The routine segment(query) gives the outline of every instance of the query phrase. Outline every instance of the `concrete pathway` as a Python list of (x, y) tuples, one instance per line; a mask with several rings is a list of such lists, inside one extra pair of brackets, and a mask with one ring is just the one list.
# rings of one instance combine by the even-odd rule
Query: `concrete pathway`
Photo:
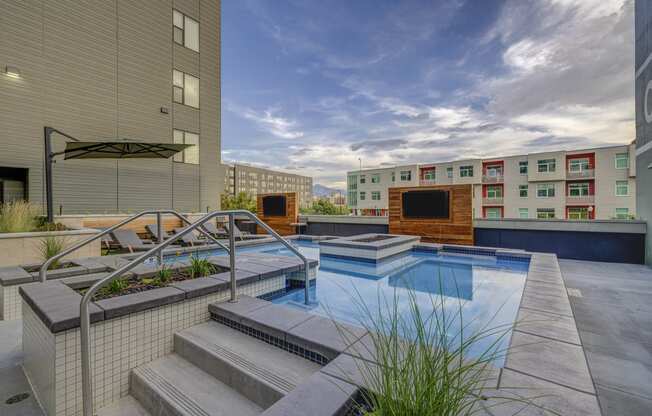
[[(22, 359), (22, 320), (15, 320), (13, 321), (0, 321), (0, 416), (42, 416), (43, 413), (35, 400), (28, 382), (24, 375), (21, 367)], [(28, 398), (12, 403), (7, 403), (7, 400), (25, 394), (29, 394)]]
[(568, 292), (577, 326), (596, 388), (603, 416), (647, 416), (652, 414), (652, 269), (639, 265), (620, 264), (569, 260), (559, 260), (562, 273)]

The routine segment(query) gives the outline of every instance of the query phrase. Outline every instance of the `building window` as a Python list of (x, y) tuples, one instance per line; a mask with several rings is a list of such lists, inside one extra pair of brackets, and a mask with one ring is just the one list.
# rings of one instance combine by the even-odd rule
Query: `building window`
[(528, 185), (519, 185), (519, 196), (522, 198), (527, 198), (528, 196), (528, 189), (529, 189)]
[(400, 177), (401, 181), (410, 181), (411, 179), (411, 171), (401, 171), (400, 173)]
[(546, 159), (544, 160), (538, 160), (537, 164), (538, 168), (538, 172), (543, 173), (548, 173), (555, 172), (556, 170), (556, 163), (555, 159)]
[(627, 153), (617, 153), (615, 157), (615, 168), (618, 169), (625, 169), (629, 168), (629, 154)]
[(589, 183), (571, 183), (568, 187), (568, 196), (573, 197), (578, 197), (589, 196)]
[[(347, 182), (348, 184), (348, 190), (357, 190), (357, 175), (349, 175), (348, 178)], [(268, 177), (268, 180), (273, 180), (273, 177)]]
[(366, 175), (361, 175), (360, 178), (360, 184), (365, 184), (366, 182)]
[(581, 159), (573, 159), (569, 161), (569, 171), (572, 172), (582, 172), (590, 169), (589, 164), (589, 159), (585, 158)]
[(193, 164), (199, 164), (199, 135), (194, 133), (174, 129), (173, 134), (174, 144), (187, 144), (192, 146), (188, 147), (181, 152), (176, 153), (173, 158), (174, 162)]
[(530, 218), (529, 217), (529, 212), (528, 208), (519, 208), (519, 218), (524, 219)]
[(568, 210), (568, 219), (577, 220), (585, 220), (589, 219), (589, 211), (587, 207), (569, 207)]
[(375, 174), (371, 175), (371, 183), (380, 183), (380, 175), (378, 174)]
[(555, 209), (553, 208), (537, 208), (537, 219), (554, 219), (555, 217)]
[(173, 34), (174, 42), (185, 47), (197, 52), (199, 52), (199, 23), (195, 20), (187, 16), (176, 10), (173, 10)]
[(351, 206), (356, 206), (357, 204), (357, 192), (355, 191), (349, 191), (348, 194), (348, 205)]
[(395, 178), (396, 178), (395, 172), (391, 172), (391, 181), (394, 182), (395, 182)]
[(449, 178), (453, 178), (453, 169), (452, 167), (447, 167), (446, 169), (448, 179)]
[(499, 219), (502, 217), (501, 212), (501, 208), (485, 208), (485, 217), (489, 219)]
[(616, 196), (628, 196), (629, 194), (629, 185), (628, 181), (616, 181)]
[(539, 184), (537, 187), (537, 197), (540, 198), (551, 198), (555, 196), (555, 188), (554, 184)]
[(371, 194), (371, 199), (377, 201), (381, 199), (380, 195), (380, 191), (372, 191)]
[(497, 177), (502, 176), (503, 171), (502, 170), (502, 165), (492, 165), (486, 167), (486, 176), (493, 178)]
[(473, 177), (473, 166), (460, 166), (460, 177)]
[(199, 108), (199, 78), (190, 75), (177, 70), (173, 70), (173, 100), (174, 102), (190, 106), (195, 108)]
[(616, 208), (615, 211), (615, 218), (618, 219), (630, 219), (629, 209), (627, 208)]
[(487, 198), (489, 199), (493, 199), (502, 198), (502, 187), (500, 186), (489, 186), (486, 188), (487, 192)]
[(361, 191), (360, 194), (360, 199), (361, 201), (366, 199), (366, 193), (365, 191)]
[(424, 172), (424, 180), (433, 180), (433, 182), (436, 178), (436, 171), (434, 170), (428, 170)]
[(528, 173), (528, 161), (522, 161), (520, 162), (519, 163), (519, 173), (522, 175), (527, 175)]

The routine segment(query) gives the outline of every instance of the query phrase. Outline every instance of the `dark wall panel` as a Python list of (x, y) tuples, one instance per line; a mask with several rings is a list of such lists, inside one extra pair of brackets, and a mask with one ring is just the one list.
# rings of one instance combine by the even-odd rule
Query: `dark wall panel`
[(529, 251), (555, 253), (560, 258), (581, 260), (643, 264), (645, 257), (645, 234), (617, 233), (575, 232), (528, 230), (484, 229), (475, 228), (475, 244), (480, 246), (522, 249)]
[(380, 224), (361, 224), (339, 223), (335, 223), (309, 222), (302, 232), (303, 234), (314, 235), (348, 236), (369, 233), (388, 233), (388, 225)]

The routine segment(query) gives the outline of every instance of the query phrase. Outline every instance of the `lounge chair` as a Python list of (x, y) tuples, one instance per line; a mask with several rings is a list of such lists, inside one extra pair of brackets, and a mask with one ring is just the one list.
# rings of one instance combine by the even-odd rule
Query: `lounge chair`
[[(252, 234), (246, 231), (241, 231), (234, 223), (234, 235), (235, 239), (245, 240), (252, 239), (266, 238), (269, 236), (265, 235), (262, 235)], [(229, 229), (228, 224), (224, 224), (224, 227), (226, 231), (228, 236)]]
[(155, 224), (147, 224), (145, 227), (146, 229), (149, 233), (157, 242), (161, 242), (166, 240), (170, 238), (170, 234), (168, 234), (166, 230), (162, 227), (161, 229), (162, 233), (162, 241), (157, 234), (157, 225)]
[(226, 230), (218, 228), (214, 223), (210, 222), (204, 224), (204, 229), (210, 234), (214, 237), (219, 238), (228, 238), (228, 234)]
[(134, 230), (128, 229), (118, 229), (111, 232), (114, 239), (121, 249), (125, 249), (132, 253), (135, 251), (145, 251), (151, 249), (153, 246), (152, 242), (148, 240), (142, 240), (137, 234)]
[[(204, 245), (208, 243), (208, 241), (204, 239), (200, 239), (197, 235), (194, 230), (180, 238), (183, 245), (192, 246)], [(175, 234), (179, 233), (185, 229), (183, 226), (174, 230)]]

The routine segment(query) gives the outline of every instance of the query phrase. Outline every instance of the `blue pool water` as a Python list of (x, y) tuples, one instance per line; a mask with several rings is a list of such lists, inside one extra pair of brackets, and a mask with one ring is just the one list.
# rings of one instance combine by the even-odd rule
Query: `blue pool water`
[[(295, 289), (275, 298), (273, 302), (304, 310), (326, 317), (357, 325), (367, 322), (370, 315), (362, 310), (362, 302), (373, 314), (382, 313), (384, 317), (386, 308), (396, 300), (398, 315), (408, 317), (410, 303), (407, 297), (411, 288), (422, 313), (433, 312), (433, 302), (443, 301), (444, 309), (450, 318), (461, 312), (462, 322), (457, 319), (448, 330), (449, 337), (457, 336), (461, 324), (467, 334), (483, 329), (512, 325), (516, 319), (529, 263), (521, 261), (498, 260), (489, 256), (443, 255), (429, 253), (411, 252), (377, 263), (350, 260), (320, 256), (318, 244), (300, 241), (293, 242), (306, 257), (320, 261), (316, 282), (310, 289), (311, 305), (304, 305), (304, 289)], [(291, 252), (278, 243), (238, 248), (239, 252), (262, 252), (272, 254), (294, 256)], [(469, 351), (469, 355), (479, 355), (499, 339), (499, 334), (481, 340)], [(499, 340), (499, 348), (507, 348), (511, 333)], [(495, 359), (494, 365), (503, 366), (503, 359)]]

